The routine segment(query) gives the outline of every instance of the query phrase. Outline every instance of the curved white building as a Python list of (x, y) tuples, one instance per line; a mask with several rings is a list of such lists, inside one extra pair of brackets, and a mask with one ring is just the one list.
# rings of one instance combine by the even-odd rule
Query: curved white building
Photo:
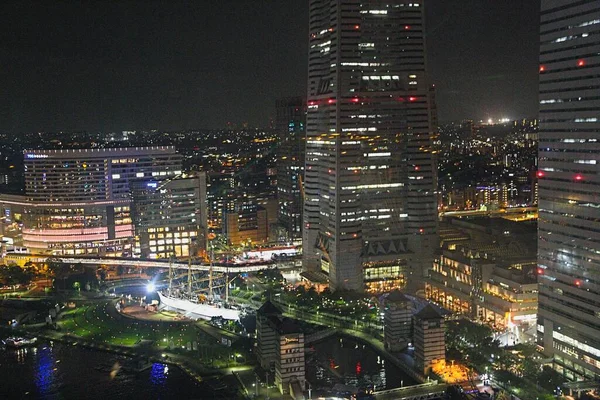
[(24, 150), (25, 168), (25, 196), (0, 196), (0, 204), (3, 220), (3, 236), (11, 227), (22, 236), (14, 238), (34, 254), (61, 256), (93, 255), (110, 256), (132, 256), (135, 232), (131, 214), (132, 204), (132, 188), (134, 182), (155, 182), (181, 174), (181, 156), (170, 146), (109, 149), (41, 150)]

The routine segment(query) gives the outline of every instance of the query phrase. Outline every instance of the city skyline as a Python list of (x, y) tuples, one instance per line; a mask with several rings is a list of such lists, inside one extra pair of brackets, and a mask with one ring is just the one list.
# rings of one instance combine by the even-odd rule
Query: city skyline
[(0, 398), (102, 398), (301, 399), (588, 400), (600, 396), (600, 2), (596, 0), (310, 0), (188, 2), (130, 0), (126, 2), (14, 2), (0, 8), (6, 40), (0, 41), (7, 62), (0, 69), (0, 297), (0, 377)]
[[(143, 8), (135, 2), (116, 5), (72, 4), (38, 4), (34, 7), (14, 2), (5, 7), (4, 13), (7, 36), (1, 45), (8, 61), (0, 78), (5, 94), (0, 101), (0, 131), (12, 133), (31, 131), (116, 131), (134, 129), (183, 129), (224, 127), (229, 122), (237, 125), (268, 126), (275, 118), (275, 99), (290, 96), (305, 96), (308, 2), (287, 0), (269, 4), (231, 1), (217, 4), (188, 5), (157, 2)], [(537, 110), (535, 75), (537, 71), (537, 25), (539, 2), (450, 1), (430, 0), (427, 5), (430, 75), (437, 86), (440, 120), (535, 117)]]

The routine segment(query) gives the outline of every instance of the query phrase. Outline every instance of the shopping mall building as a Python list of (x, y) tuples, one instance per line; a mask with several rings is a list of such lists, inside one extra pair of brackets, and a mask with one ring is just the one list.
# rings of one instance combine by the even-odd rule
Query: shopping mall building
[[(160, 257), (168, 254), (187, 255), (192, 239), (199, 235), (202, 218), (201, 177), (189, 177), (182, 175), (182, 157), (170, 146), (111, 149), (43, 150), (28, 150), (24, 152), (25, 176), (25, 196), (0, 195), (1, 224), (0, 229), (5, 250), (13, 247), (25, 247), (30, 254), (54, 256), (67, 256), (78, 255), (128, 257), (140, 254), (143, 247), (145, 257)], [(164, 234), (156, 237), (152, 247), (143, 240), (149, 240), (147, 235), (137, 236), (135, 224), (136, 214), (145, 227), (162, 228), (163, 232), (178, 230), (177, 235), (171, 234), (169, 243)], [(152, 192), (147, 195), (156, 201), (157, 207), (134, 208), (134, 193), (140, 194), (139, 187), (147, 187)], [(172, 201), (174, 196), (178, 198), (185, 197), (188, 202)], [(180, 224), (184, 216), (186, 224)], [(178, 226), (170, 229), (170, 223)], [(151, 219), (156, 218), (160, 223)]]

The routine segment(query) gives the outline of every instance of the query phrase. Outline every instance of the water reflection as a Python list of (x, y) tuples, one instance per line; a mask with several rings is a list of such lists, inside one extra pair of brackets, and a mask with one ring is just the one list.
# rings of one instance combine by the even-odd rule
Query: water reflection
[(151, 370), (150, 377), (150, 381), (152, 385), (160, 387), (164, 387), (167, 379), (168, 371), (168, 366), (165, 364), (157, 363), (153, 363)]
[[(36, 361), (35, 383), (40, 394), (44, 395), (50, 392), (54, 383), (55, 373), (56, 369), (55, 362), (51, 347), (47, 346), (41, 348), (37, 354)], [(19, 352), (22, 350), (28, 350), (22, 348)]]
[(38, 346), (16, 350), (6, 349), (0, 351), (0, 399), (40, 398), (51, 399), (109, 399), (167, 399), (213, 398), (212, 393), (206, 394), (206, 388), (193, 382), (180, 370), (160, 363), (154, 364), (145, 371), (137, 372), (129, 368), (121, 368), (112, 380), (110, 374), (115, 365), (134, 367), (134, 360), (118, 355), (58, 344), (51, 346), (42, 343)]
[(376, 390), (384, 390), (401, 386), (402, 380), (405, 385), (414, 383), (411, 378), (407, 376), (400, 370), (391, 364), (386, 362), (369, 347), (350, 339), (333, 338), (316, 344), (307, 350), (307, 377), (315, 389), (319, 388), (323, 390), (329, 389), (338, 384), (360, 388), (372, 387)]

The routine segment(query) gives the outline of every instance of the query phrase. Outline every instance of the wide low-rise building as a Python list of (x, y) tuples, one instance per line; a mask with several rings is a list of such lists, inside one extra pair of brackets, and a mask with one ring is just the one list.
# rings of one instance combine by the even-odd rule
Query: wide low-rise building
[(235, 246), (238, 246), (267, 243), (268, 239), (269, 226), (268, 221), (268, 212), (264, 207), (260, 206), (253, 202), (238, 205), (233, 211), (225, 213), (225, 223), (223, 233), (231, 244)]
[(496, 218), (477, 217), (473, 218), (452, 218), (442, 229), (442, 246), (426, 278), (425, 297), (452, 312), (485, 322), (498, 329), (503, 329), (512, 325), (534, 326), (536, 320), (538, 293), (535, 236), (535, 226), (528, 222), (518, 222)]
[(531, 260), (515, 261), (503, 263), (488, 258), (483, 254), (475, 254), (463, 249), (453, 251), (445, 250), (435, 260), (426, 283), (426, 297), (437, 304), (454, 313), (463, 315), (485, 322), (498, 329), (506, 328), (512, 324), (528, 326), (535, 322), (537, 310), (537, 300), (538, 287), (534, 271), (536, 263)]
[(131, 201), (126, 199), (83, 202), (79, 201), (71, 202), (66, 201), (54, 202), (29, 199), (25, 196), (4, 195), (0, 197), (0, 208), (2, 212), (1, 235), (15, 245), (25, 247), (30, 253), (51, 256), (84, 256), (88, 255), (109, 256), (132, 256), (134, 229), (131, 217)]
[[(2, 213), (1, 234), (15, 246), (25, 247), (32, 254), (47, 256), (102, 256), (131, 257), (137, 254), (146, 257), (164, 256), (169, 253), (185, 257), (189, 252), (189, 243), (192, 237), (203, 239), (206, 224), (205, 189), (200, 178), (182, 178), (181, 157), (172, 146), (108, 149), (50, 150), (25, 150), (24, 155), (26, 192), (24, 196), (0, 195), (0, 208)], [(135, 199), (134, 192), (142, 186), (146, 194)], [(138, 204), (137, 223), (134, 219), (134, 204)], [(141, 246), (146, 250), (142, 255)]]

